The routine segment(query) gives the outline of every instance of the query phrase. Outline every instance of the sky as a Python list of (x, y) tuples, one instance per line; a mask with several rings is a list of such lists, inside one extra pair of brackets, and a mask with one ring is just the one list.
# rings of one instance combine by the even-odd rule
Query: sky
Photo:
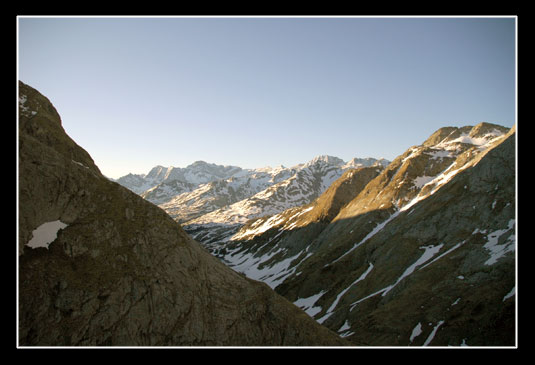
[(61, 115), (63, 127), (69, 136), (90, 154), (104, 175), (115, 178), (131, 173), (146, 173), (156, 165), (184, 167), (196, 161), (252, 168), (283, 165), (287, 167), (306, 162), (319, 155), (332, 155), (347, 161), (354, 157), (395, 158), (412, 146), (420, 144), (440, 127), (474, 125), (484, 121), (510, 127), (516, 123), (516, 18), (511, 17), (19, 17), (17, 24), (17, 77), (49, 98)]

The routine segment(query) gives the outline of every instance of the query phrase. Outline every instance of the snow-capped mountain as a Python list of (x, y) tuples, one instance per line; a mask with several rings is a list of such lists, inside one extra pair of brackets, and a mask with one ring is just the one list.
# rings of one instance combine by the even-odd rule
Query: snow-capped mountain
[[(252, 220), (231, 235), (207, 245), (213, 254), (238, 271), (254, 279), (263, 281), (302, 308), (318, 321), (357, 344), (374, 345), (485, 345), (514, 343), (514, 298), (515, 204), (515, 130), (482, 122), (474, 127), (440, 129), (419, 146), (412, 147), (375, 176), (361, 177), (362, 169), (346, 173), (312, 204), (292, 208), (277, 214)], [(367, 184), (356, 185), (357, 178)]]
[[(228, 178), (242, 171), (241, 167), (212, 164), (202, 161), (197, 161), (184, 168), (176, 167), (165, 167), (158, 165), (151, 169), (148, 174), (129, 174), (116, 180), (120, 184), (124, 186), (138, 194), (151, 190), (158, 201), (163, 199), (162, 192), (167, 196), (172, 196), (186, 191), (190, 191), (189, 189), (183, 190), (182, 184), (177, 186), (168, 183), (172, 181), (179, 181), (188, 186), (196, 187), (201, 184)], [(163, 183), (165, 185), (161, 187), (162, 193), (158, 191), (158, 185)]]
[(391, 161), (389, 161), (383, 158), (377, 159), (379, 160), (369, 157), (367, 158), (354, 158), (345, 163), (345, 167), (352, 168), (366, 167), (373, 166), (378, 164), (384, 167), (388, 166), (389, 165)]
[[(184, 229), (196, 239), (207, 245), (228, 236), (251, 219), (276, 214), (290, 208), (310, 203), (322, 193), (347, 170), (354, 165), (332, 156), (319, 156), (308, 162), (295, 166), (292, 170), (294, 174), (288, 178), (274, 184), (251, 196), (203, 215), (184, 223)], [(367, 159), (366, 164), (382, 167), (385, 160)], [(162, 208), (171, 211), (170, 205), (162, 205)], [(179, 207), (178, 211), (184, 211), (183, 207)]]
[(386, 166), (390, 162), (384, 159), (366, 158), (354, 158), (347, 162), (334, 156), (320, 155), (307, 162), (288, 168), (283, 166), (252, 169), (243, 169), (233, 166), (224, 166), (197, 162), (183, 169), (179, 168), (156, 166), (146, 175), (126, 175), (117, 181), (163, 209), (197, 239), (206, 244), (229, 236), (250, 219), (278, 213), (289, 208), (309, 203), (317, 197), (348, 169), (366, 166)]
[[(180, 223), (187, 222), (199, 217), (250, 197), (263, 190), (292, 176), (297, 170), (293, 168), (287, 168), (280, 166), (275, 168), (268, 167), (251, 170), (244, 170), (227, 179), (221, 179), (205, 184), (200, 185), (190, 191), (175, 195), (169, 199), (169, 194), (166, 201), (159, 206)], [(150, 200), (149, 192), (146, 192), (141, 195)]]
[(307, 162), (288, 168), (283, 166), (252, 169), (244, 169), (234, 166), (222, 166), (198, 161), (184, 168), (156, 166), (146, 175), (129, 174), (118, 179), (117, 182), (137, 193), (146, 199), (158, 205), (180, 223), (198, 225), (229, 223), (242, 224), (251, 218), (273, 214), (291, 207), (308, 203), (318, 196), (347, 169), (356, 167), (378, 165), (385, 166), (390, 162), (382, 159), (367, 158), (363, 159), (355, 158), (347, 162), (337, 157), (321, 155)]
[(297, 167), (295, 174), (284, 180), (276, 183), (249, 197), (224, 208), (212, 212), (189, 222), (189, 224), (216, 223), (246, 223), (249, 219), (267, 215), (275, 214), (291, 207), (299, 206), (310, 202), (317, 197), (334, 181), (341, 176), (345, 169), (343, 160), (330, 156), (319, 156), (308, 162)]

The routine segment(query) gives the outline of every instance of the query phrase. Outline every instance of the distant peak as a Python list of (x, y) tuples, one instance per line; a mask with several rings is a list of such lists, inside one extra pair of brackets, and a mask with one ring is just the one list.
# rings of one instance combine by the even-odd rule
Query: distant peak
[(196, 161), (189, 165), (190, 166), (195, 166), (208, 165), (210, 164), (202, 160), (197, 160), (199, 161)]
[(343, 165), (344, 161), (341, 159), (337, 157), (328, 155), (319, 155), (314, 158), (305, 164), (305, 166), (310, 166), (317, 163), (324, 163), (334, 165)]
[(149, 172), (149, 174), (153, 173), (157, 173), (163, 170), (164, 169), (168, 169), (168, 167), (165, 167), (161, 165), (156, 165), (156, 166), (152, 168)]
[(367, 167), (374, 166), (378, 165), (386, 167), (390, 162), (390, 161), (383, 158), (377, 159), (372, 157), (369, 157), (365, 158), (354, 158), (348, 161), (345, 165), (347, 167)]

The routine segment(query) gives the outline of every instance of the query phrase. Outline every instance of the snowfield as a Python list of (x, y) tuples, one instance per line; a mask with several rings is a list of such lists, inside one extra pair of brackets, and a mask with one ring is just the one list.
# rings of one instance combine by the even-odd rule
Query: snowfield
[(25, 245), (35, 249), (39, 247), (43, 247), (48, 249), (49, 245), (57, 238), (57, 234), (61, 229), (65, 229), (68, 225), (64, 223), (59, 220), (44, 223), (35, 229), (32, 233), (33, 235), (29, 242)]

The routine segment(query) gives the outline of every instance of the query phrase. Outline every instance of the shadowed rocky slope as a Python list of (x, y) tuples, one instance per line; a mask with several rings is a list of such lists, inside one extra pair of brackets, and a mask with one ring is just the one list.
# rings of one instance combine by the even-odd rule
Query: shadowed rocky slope
[(238, 271), (263, 281), (307, 312), (318, 321), (357, 345), (382, 346), (514, 346), (516, 337), (515, 314), (516, 290), (515, 271), (516, 267), (515, 128), (509, 129), (486, 122), (475, 126), (441, 128), (421, 145), (410, 148), (384, 169), (355, 184), (363, 169), (348, 173), (335, 182), (315, 203), (290, 209), (282, 213), (250, 221), (226, 241), (217, 242), (207, 247)]
[[(46, 97), (21, 82), (19, 86), (19, 308), (19, 346), (87, 345), (158, 345), (162, 346), (215, 345), (309, 345), (348, 345), (344, 340), (318, 324), (301, 310), (274, 292), (266, 285), (246, 278), (225, 266), (194, 241), (164, 211), (102, 175), (89, 155), (66, 135), (61, 125), (60, 116)], [(50, 238), (46, 239), (46, 227), (55, 227)], [(43, 240), (39, 246), (34, 243), (39, 239)]]

